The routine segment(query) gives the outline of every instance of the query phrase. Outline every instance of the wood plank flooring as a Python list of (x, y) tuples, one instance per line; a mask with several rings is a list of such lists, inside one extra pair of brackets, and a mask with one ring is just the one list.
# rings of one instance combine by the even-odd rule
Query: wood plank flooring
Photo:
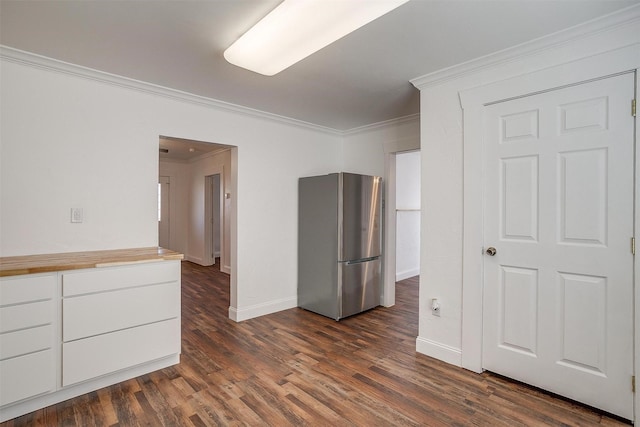
[(338, 322), (300, 309), (292, 309), (239, 323), (228, 320), (229, 278), (214, 267), (202, 267), (183, 261), (183, 322), (182, 355), (180, 364), (75, 398), (4, 423), (2, 427), (27, 426), (385, 426), (555, 426), (627, 425), (621, 421), (583, 406), (489, 373), (479, 375), (416, 353), (415, 342), (418, 332), (418, 278), (398, 282), (396, 304), (393, 308), (380, 308)]

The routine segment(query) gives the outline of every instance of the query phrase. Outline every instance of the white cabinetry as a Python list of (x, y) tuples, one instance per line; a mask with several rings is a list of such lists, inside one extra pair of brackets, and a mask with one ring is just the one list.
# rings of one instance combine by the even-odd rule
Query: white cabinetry
[(86, 270), (79, 272), (70, 272), (62, 274), (62, 342), (62, 385), (66, 386), (125, 368), (180, 352), (180, 274), (179, 263), (165, 262), (126, 267)]
[(57, 274), (29, 275), (0, 279), (0, 407), (29, 397), (52, 391), (56, 386), (55, 322), (56, 314), (54, 299), (56, 291)]
[(178, 363), (181, 348), (180, 293), (180, 260), (165, 260), (161, 261), (64, 271), (46, 274), (14, 276), (0, 279), (0, 422), (93, 390)]

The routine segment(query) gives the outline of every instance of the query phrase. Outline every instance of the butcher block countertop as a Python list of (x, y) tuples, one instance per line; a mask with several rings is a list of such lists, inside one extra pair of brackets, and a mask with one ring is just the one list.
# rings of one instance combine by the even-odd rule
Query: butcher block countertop
[(180, 260), (184, 258), (183, 254), (159, 247), (142, 248), (65, 253), (18, 256), (0, 258), (0, 277), (71, 270), (114, 266), (170, 260)]

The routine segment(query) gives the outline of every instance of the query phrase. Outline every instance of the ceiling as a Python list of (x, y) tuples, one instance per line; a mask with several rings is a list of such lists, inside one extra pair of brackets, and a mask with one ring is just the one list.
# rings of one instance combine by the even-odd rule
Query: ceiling
[(413, 0), (274, 76), (267, 77), (233, 66), (224, 60), (223, 51), (245, 31), (277, 5), (281, 0), (175, 0), (171, 1), (61, 0), (0, 0), (0, 44), (106, 72), (342, 131), (419, 113), (419, 92), (409, 83), (411, 79), (561, 30), (635, 4), (640, 4), (640, 0), (552, 0)]

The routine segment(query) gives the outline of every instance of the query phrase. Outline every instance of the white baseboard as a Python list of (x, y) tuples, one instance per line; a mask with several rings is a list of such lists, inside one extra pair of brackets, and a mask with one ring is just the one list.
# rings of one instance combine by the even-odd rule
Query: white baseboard
[(202, 258), (193, 256), (188, 254), (185, 254), (185, 260), (195, 263), (199, 265), (204, 265), (203, 262)]
[(221, 265), (220, 267), (220, 271), (227, 274), (231, 274), (231, 267), (227, 265)]
[(396, 275), (396, 282), (399, 281), (416, 276), (420, 275), (420, 271), (419, 267), (414, 269), (408, 270), (401, 272), (397, 272)]
[(416, 342), (416, 351), (426, 355), (453, 365), (461, 367), (462, 365), (461, 350), (456, 348), (421, 337), (417, 337)]
[(278, 300), (271, 301), (239, 309), (234, 307), (229, 307), (229, 318), (237, 322), (281, 311), (292, 308), (297, 307), (297, 297), (291, 297)]
[(203, 266), (207, 267), (215, 264), (212, 263), (209, 263), (205, 262), (202, 258), (189, 255), (185, 255), (185, 260), (192, 262), (201, 266)]

